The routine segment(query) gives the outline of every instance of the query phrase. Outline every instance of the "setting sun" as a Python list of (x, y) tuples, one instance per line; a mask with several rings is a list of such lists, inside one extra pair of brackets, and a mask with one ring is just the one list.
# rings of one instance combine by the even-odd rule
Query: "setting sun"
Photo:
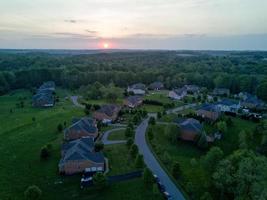
[(109, 43), (103, 43), (103, 48), (107, 49), (108, 48), (110, 47)]

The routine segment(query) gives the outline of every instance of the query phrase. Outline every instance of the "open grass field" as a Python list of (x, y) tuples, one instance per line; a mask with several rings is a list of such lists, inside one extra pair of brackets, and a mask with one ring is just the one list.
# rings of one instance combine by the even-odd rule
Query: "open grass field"
[[(188, 194), (188, 183), (192, 184), (194, 188), (194, 192), (193, 194), (196, 199), (199, 199), (204, 192), (208, 191), (208, 187), (210, 183), (209, 176), (206, 175), (205, 171), (202, 167), (199, 162), (200, 157), (206, 154), (206, 152), (197, 148), (194, 144), (181, 141), (177, 141), (177, 143), (173, 144), (169, 141), (165, 135), (165, 129), (166, 125), (155, 125), (153, 127), (154, 139), (150, 143), (153, 150), (158, 157), (169, 172), (171, 172), (172, 165), (175, 161), (179, 162), (181, 168), (182, 174), (182, 178), (176, 182), (183, 187)], [(232, 118), (233, 124), (227, 131), (224, 135), (224, 139), (213, 145), (219, 146), (223, 150), (225, 154), (229, 154), (238, 148), (238, 135), (241, 130), (246, 130), (248, 133), (254, 129), (257, 124), (252, 122), (243, 120), (236, 118)], [(209, 125), (205, 125), (205, 130), (212, 132), (213, 128)], [(250, 142), (256, 144), (258, 143), (258, 138), (255, 138)], [(197, 163), (192, 164), (192, 158), (196, 159)], [(170, 157), (169, 161), (166, 161), (166, 153)]]
[(119, 131), (115, 131), (110, 134), (108, 138), (110, 140), (124, 140), (125, 138), (125, 130), (117, 130)]
[[(32, 94), (28, 91), (14, 91), (10, 94), (0, 97), (0, 134), (1, 138), (0, 149), (1, 154), (0, 159), (0, 200), (19, 200), (24, 199), (23, 193), (28, 186), (35, 184), (42, 190), (42, 200), (61, 199), (76, 199), (83, 200), (97, 199), (101, 200), (108, 199), (158, 199), (152, 196), (152, 191), (145, 191), (142, 182), (141, 178), (129, 181), (114, 184), (104, 191), (99, 192), (92, 189), (80, 190), (80, 175), (64, 177), (58, 175), (57, 167), (60, 157), (60, 150), (63, 134), (57, 131), (57, 125), (66, 121), (68, 126), (73, 116), (84, 116), (83, 110), (74, 107), (70, 101), (63, 98), (69, 93), (63, 90), (57, 90), (57, 93), (60, 97), (60, 101), (55, 107), (47, 109), (42, 109), (32, 108), (30, 103)], [(113, 146), (111, 150), (107, 149), (107, 155), (111, 157), (111, 164), (113, 168), (110, 173), (113, 174), (120, 173), (121, 169), (132, 171), (133, 161), (126, 164), (123, 160), (125, 156), (126, 147), (119, 147)], [(40, 160), (40, 148), (48, 143), (52, 144), (53, 148), (51, 157), (45, 161)], [(17, 108), (16, 104), (22, 101), (24, 102), (24, 108)], [(35, 121), (31, 120), (35, 117)]]

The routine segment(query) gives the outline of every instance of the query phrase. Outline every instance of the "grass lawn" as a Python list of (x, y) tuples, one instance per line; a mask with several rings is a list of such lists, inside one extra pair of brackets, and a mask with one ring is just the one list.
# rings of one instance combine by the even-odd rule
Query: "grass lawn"
[[(170, 173), (172, 165), (175, 161), (179, 162), (181, 168), (182, 174), (182, 178), (177, 181), (188, 193), (187, 183), (190, 182), (194, 186), (194, 190), (193, 194), (195, 199), (199, 199), (204, 192), (209, 190), (208, 187), (210, 183), (209, 176), (205, 172), (205, 171), (199, 163), (199, 158), (204, 155), (206, 152), (197, 148), (193, 144), (178, 140), (176, 144), (172, 144), (167, 138), (164, 133), (165, 125), (158, 125), (153, 126), (154, 139), (150, 143), (153, 150), (166, 168)], [(238, 118), (232, 118), (233, 124), (231, 127), (229, 127), (222, 140), (215, 143), (214, 145), (219, 146), (223, 150), (225, 154), (229, 154), (238, 148), (239, 134), (241, 130), (246, 130), (249, 138), (249, 133), (255, 128), (257, 124), (252, 122), (243, 120)], [(259, 140), (258, 136), (250, 139), (250, 147), (254, 150), (257, 143), (258, 145)], [(205, 129), (208, 133), (212, 133), (215, 129), (210, 125), (205, 124)], [(194, 158), (197, 160), (197, 164), (193, 165), (191, 163), (192, 158)], [(166, 153), (171, 157), (170, 161), (166, 161)], [(210, 191), (211, 193), (214, 191)]]
[[(35, 184), (42, 190), (42, 200), (58, 199), (62, 199), (66, 200), (71, 199), (87, 200), (94, 199), (102, 200), (107, 199), (158, 199), (151, 196), (153, 191), (146, 191), (143, 186), (141, 178), (124, 182), (114, 184), (104, 191), (99, 192), (92, 189), (84, 190), (80, 190), (80, 175), (62, 177), (58, 173), (58, 164), (60, 157), (60, 150), (63, 134), (57, 131), (57, 125), (66, 121), (68, 126), (73, 116), (84, 116), (82, 109), (75, 108), (69, 100), (63, 100), (69, 91), (57, 90), (57, 93), (60, 97), (60, 101), (55, 107), (47, 109), (32, 108), (31, 103), (31, 98), (32, 94), (28, 91), (20, 90), (7, 95), (0, 97), (0, 134), (2, 141), (0, 144), (1, 157), (0, 158), (0, 200), (7, 200), (9, 199), (16, 200), (24, 199), (23, 194), (27, 186)], [(115, 146), (113, 150), (106, 149), (107, 155), (111, 157), (111, 165), (115, 167), (111, 170), (110, 174), (115, 174), (121, 171), (131, 171), (134, 163), (131, 161), (126, 165), (123, 159), (125, 159), (126, 147)], [(53, 148), (51, 156), (47, 161), (41, 161), (39, 156), (41, 147), (51, 142)], [(24, 108), (19, 108), (15, 105), (23, 100), (24, 104)], [(122, 166), (117, 169), (117, 164)], [(35, 121), (31, 120), (34, 116)]]
[(125, 130), (117, 130), (119, 131), (115, 131), (111, 133), (110, 134), (108, 138), (108, 140), (124, 140), (125, 138), (125, 132), (124, 134)]

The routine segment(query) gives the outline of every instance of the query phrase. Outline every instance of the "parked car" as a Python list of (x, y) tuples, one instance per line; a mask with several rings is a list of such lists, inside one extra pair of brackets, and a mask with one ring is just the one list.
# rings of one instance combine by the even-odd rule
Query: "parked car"
[(89, 186), (93, 185), (93, 181), (92, 177), (83, 177), (81, 180), (81, 188), (88, 186)]
[(166, 191), (164, 192), (163, 193), (164, 199), (168, 200), (172, 200), (173, 199), (171, 195)]
[(160, 182), (157, 182), (158, 187), (161, 193), (162, 191), (162, 193), (165, 192), (165, 190), (166, 190), (164, 185)]
[(160, 180), (156, 174), (153, 174), (154, 179), (156, 183), (160, 182)]

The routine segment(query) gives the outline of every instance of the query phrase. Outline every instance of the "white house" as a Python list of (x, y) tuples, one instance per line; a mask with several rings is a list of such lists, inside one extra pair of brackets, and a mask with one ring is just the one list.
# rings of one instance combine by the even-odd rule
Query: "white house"
[(216, 103), (216, 106), (219, 111), (224, 112), (237, 112), (240, 108), (241, 107), (240, 102), (238, 102), (228, 99), (223, 99), (223, 100)]
[(179, 89), (176, 89), (169, 92), (168, 97), (174, 100), (180, 100), (184, 98), (187, 94), (187, 91), (183, 88)]

